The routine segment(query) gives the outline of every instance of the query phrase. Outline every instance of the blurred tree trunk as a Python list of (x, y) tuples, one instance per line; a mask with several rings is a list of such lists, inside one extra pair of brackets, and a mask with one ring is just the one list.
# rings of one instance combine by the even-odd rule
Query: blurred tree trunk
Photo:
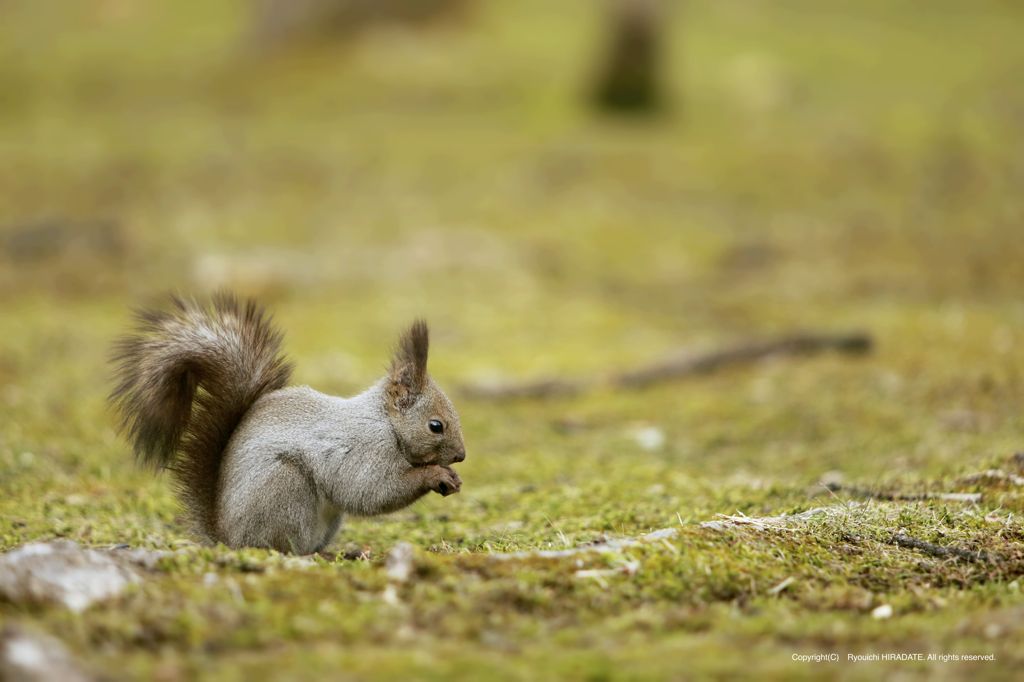
[(664, 94), (661, 90), (660, 67), (662, 60), (663, 23), (666, 17), (664, 0), (607, 0), (608, 32), (606, 50), (598, 75), (594, 97), (596, 105), (601, 109), (619, 112), (652, 112), (664, 104)]
[(421, 25), (444, 19), (460, 18), (472, 0), (254, 0), (253, 43), (262, 47), (301, 41), (345, 39), (371, 26), (390, 25)]

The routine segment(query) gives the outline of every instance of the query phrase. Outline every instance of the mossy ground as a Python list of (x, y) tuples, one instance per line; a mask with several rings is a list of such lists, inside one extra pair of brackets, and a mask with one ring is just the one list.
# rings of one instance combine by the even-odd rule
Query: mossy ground
[[(466, 23), (415, 34), (384, 30), (350, 43), (255, 59), (240, 49), (242, 2), (94, 1), (0, 4), (0, 216), (8, 249), (0, 274), (0, 549), (63, 536), (93, 546), (179, 547), (190, 540), (166, 481), (134, 468), (104, 406), (108, 344), (127, 324), (127, 308), (170, 288), (197, 293), (225, 285), (267, 300), (284, 330), (299, 382), (347, 395), (377, 379), (395, 334), (417, 314), (433, 326), (431, 372), (457, 403), (467, 443), (461, 495), (430, 497), (391, 518), (347, 521), (333, 549), (369, 546), (374, 560), (297, 566), (268, 551), (189, 548), (131, 593), (78, 614), (0, 605), (0, 621), (45, 629), (64, 639), (89, 667), (114, 678), (288, 679), (308, 676), (482, 679), (1012, 677), (1024, 662), (1023, 489), (1003, 481), (964, 482), (963, 475), (990, 468), (1014, 469), (1013, 453), (1024, 448), (1024, 106), (1024, 13), (1011, 2), (695, 2), (676, 15), (668, 75), (674, 104), (656, 121), (609, 121), (583, 106), (600, 24), (589, 2), (483, 2)], [(496, 377), (581, 376), (644, 363), (680, 347), (705, 347), (792, 330), (868, 330), (877, 342), (873, 355), (777, 360), (635, 392), (599, 391), (574, 399), (496, 403), (459, 398), (456, 386)], [(862, 490), (982, 492), (981, 502), (881, 502), (779, 530), (702, 528), (716, 513), (768, 516), (861, 498), (816, 485), (832, 470)], [(124, 228), (115, 248), (96, 238), (14, 254), (9, 237), (44, 217), (77, 225), (110, 219)], [(570, 546), (601, 536), (634, 536), (670, 526), (680, 530), (671, 541), (563, 559), (493, 560), (490, 553)], [(417, 576), (387, 601), (381, 558), (400, 539), (420, 546)], [(995, 555), (993, 563), (945, 561), (887, 543), (896, 532)], [(995, 661), (848, 663), (847, 653), (994, 654)], [(664, 447), (644, 450), (634, 433), (647, 425), (665, 433)], [(838, 653), (839, 663), (794, 662), (793, 654)], [(587, 577), (577, 570), (633, 564), (640, 568)], [(894, 616), (872, 619), (871, 610), (887, 603)]]

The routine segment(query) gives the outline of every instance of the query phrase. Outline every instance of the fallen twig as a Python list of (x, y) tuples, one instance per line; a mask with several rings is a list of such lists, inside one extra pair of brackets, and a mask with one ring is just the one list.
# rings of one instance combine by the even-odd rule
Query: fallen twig
[(828, 349), (853, 354), (863, 354), (871, 351), (872, 339), (866, 334), (846, 335), (797, 335), (764, 342), (742, 344), (724, 350), (696, 356), (673, 358), (646, 368), (619, 373), (612, 378), (612, 383), (618, 386), (640, 388), (659, 382), (691, 375), (710, 373), (728, 365), (744, 364), (774, 356), (794, 356), (815, 354)]
[(991, 560), (986, 552), (974, 552), (953, 546), (941, 546), (912, 537), (900, 534), (894, 534), (888, 544), (895, 544), (901, 547), (916, 549), (937, 557), (945, 559), (952, 558), (961, 558), (971, 562), (987, 562)]
[(463, 393), (470, 397), (486, 399), (546, 398), (572, 396), (603, 386), (618, 388), (638, 389), (660, 382), (713, 372), (728, 366), (747, 364), (769, 357), (810, 355), (829, 350), (858, 355), (870, 352), (873, 342), (869, 335), (862, 333), (843, 335), (822, 335), (806, 334), (789, 336), (767, 341), (738, 344), (730, 348), (703, 354), (675, 355), (655, 364), (591, 379), (570, 379), (552, 378), (516, 384), (485, 383), (462, 386)]
[(794, 577), (790, 576), (777, 585), (773, 589), (768, 590), (768, 594), (773, 596), (777, 596), (796, 580)]
[(1024, 486), (1024, 477), (1009, 473), (999, 469), (991, 469), (984, 471), (975, 473), (962, 477), (959, 481), (963, 483), (975, 483), (994, 480), (999, 481), (1003, 481), (1016, 486)]
[(982, 501), (982, 493), (925, 492), (912, 493), (868, 490), (854, 487), (842, 487), (841, 490), (852, 495), (887, 501), (912, 501), (929, 500), (952, 501), (976, 504)]

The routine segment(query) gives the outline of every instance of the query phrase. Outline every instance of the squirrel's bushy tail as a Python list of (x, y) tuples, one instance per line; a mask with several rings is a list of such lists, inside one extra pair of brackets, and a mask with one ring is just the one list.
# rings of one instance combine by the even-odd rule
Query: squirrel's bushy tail
[(118, 384), (109, 399), (120, 414), (120, 430), (128, 438), (138, 459), (151, 466), (171, 469), (192, 522), (212, 541), (219, 540), (216, 521), (217, 490), (223, 452), (234, 429), (250, 406), (263, 394), (286, 386), (293, 367), (281, 357), (281, 334), (252, 299), (241, 303), (230, 293), (218, 293), (209, 307), (171, 295), (169, 308), (138, 310), (136, 330), (116, 342), (112, 359)]

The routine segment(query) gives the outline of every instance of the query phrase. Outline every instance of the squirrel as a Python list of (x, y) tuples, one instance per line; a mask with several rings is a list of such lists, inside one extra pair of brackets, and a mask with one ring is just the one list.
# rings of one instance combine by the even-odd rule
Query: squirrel
[(210, 544), (222, 543), (231, 548), (259, 547), (305, 555), (323, 550), (335, 536), (345, 514), (371, 516), (403, 509), (431, 491), (447, 496), (460, 491), (462, 481), (451, 465), (466, 459), (461, 427), (454, 405), (427, 372), (429, 340), (427, 324), (418, 318), (400, 338), (386, 375), (363, 393), (348, 399), (323, 394), (305, 386), (287, 387), (293, 367), (281, 354), (283, 335), (254, 300), (239, 301), (232, 293), (220, 292), (207, 305), (171, 294), (168, 306), (138, 310), (135, 330), (116, 341), (112, 358), (116, 386), (108, 400), (119, 416), (119, 426), (141, 463), (172, 471), (178, 496), (197, 535)]

